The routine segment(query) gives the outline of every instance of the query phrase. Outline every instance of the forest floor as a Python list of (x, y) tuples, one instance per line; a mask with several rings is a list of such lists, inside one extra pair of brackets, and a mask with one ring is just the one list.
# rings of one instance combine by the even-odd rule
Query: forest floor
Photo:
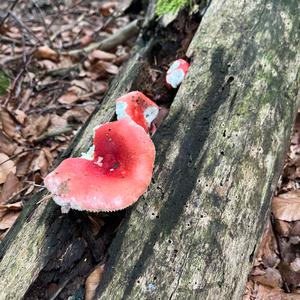
[[(102, 1), (21, 0), (8, 3), (0, 3), (0, 175), (0, 241), (3, 239), (32, 195), (42, 189), (43, 178), (51, 169), (55, 160), (68, 146), (73, 137), (95, 108), (99, 105), (111, 79), (118, 73), (120, 65), (127, 60), (137, 34), (137, 26), (132, 22), (140, 16), (140, 8), (131, 6), (130, 13), (126, 11), (133, 1), (121, 1), (122, 5), (118, 5), (117, 1)], [(285, 164), (272, 205), (272, 209), (245, 291), (244, 300), (263, 299), (300, 299), (300, 174), (300, 114), (298, 114)], [(130, 26), (129, 36), (114, 44), (114, 37), (120, 38), (119, 32), (126, 26)], [(99, 49), (99, 43), (111, 38), (105, 47), (105, 51)], [(97, 232), (99, 223), (90, 218)], [(91, 275), (99, 278), (101, 268)]]

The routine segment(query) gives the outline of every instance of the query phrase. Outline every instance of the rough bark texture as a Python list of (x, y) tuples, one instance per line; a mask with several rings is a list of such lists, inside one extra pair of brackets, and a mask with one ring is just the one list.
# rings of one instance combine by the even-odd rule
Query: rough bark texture
[[(248, 270), (249, 260), (259, 236), (280, 171), (297, 105), (300, 61), (299, 54), (299, 9), (297, 0), (223, 1), (213, 0), (190, 47), (188, 55), (192, 57), (192, 65), (188, 76), (181, 87), (171, 108), (170, 114), (153, 138), (157, 148), (157, 158), (153, 182), (139, 204), (128, 210), (127, 219), (112, 245), (106, 274), (99, 292), (99, 299), (217, 299), (240, 299)], [(43, 269), (60, 253), (63, 258), (66, 252), (75, 261), (73, 253), (77, 254), (83, 243), (78, 237), (78, 228), (70, 215), (61, 215), (54, 202), (40, 201), (47, 193), (41, 192), (27, 205), (21, 216), (2, 244), (0, 250), (0, 299), (22, 299)], [(94, 114), (75, 139), (65, 156), (76, 156), (89, 148), (94, 126), (114, 118), (114, 100), (125, 92), (139, 88), (135, 84), (145, 69), (144, 61), (152, 42), (147, 42), (145, 46), (141, 46), (114, 82), (99, 111)]]
[[(59, 254), (63, 258), (66, 254), (69, 256), (79, 255), (71, 252), (78, 242), (84, 243), (78, 236), (79, 228), (76, 220), (69, 215), (62, 215), (58, 206), (53, 203), (47, 195), (46, 191), (37, 194), (25, 207), (24, 210), (14, 226), (1, 244), (0, 251), (0, 299), (22, 299), (31, 285), (35, 282), (40, 272), (55, 259), (59, 259)], [(61, 160), (68, 156), (79, 156), (82, 152), (86, 152), (90, 146), (92, 141), (93, 129), (97, 125), (110, 121), (115, 115), (115, 100), (123, 94), (136, 88), (133, 84), (143, 68), (144, 64), (142, 58), (151, 44), (151, 40), (145, 47), (138, 47), (137, 52), (123, 69), (123, 71), (113, 83), (100, 108), (90, 119), (74, 140), (68, 151), (64, 155)], [(78, 263), (80, 259), (84, 260), (86, 258), (78, 256), (71, 263)], [(59, 268), (63, 269), (65, 268), (62, 263)]]
[(299, 41), (299, 1), (262, 0), (258, 1), (213, 0), (207, 11), (188, 51), (188, 55), (192, 57), (192, 63), (188, 75), (177, 94), (168, 117), (153, 139), (158, 151), (153, 181), (148, 191), (134, 208), (114, 240), (109, 253), (110, 257), (106, 267), (106, 271), (99, 290), (99, 299), (241, 299), (253, 253), (260, 234), (281, 169), (299, 99), (299, 68), (300, 64)]

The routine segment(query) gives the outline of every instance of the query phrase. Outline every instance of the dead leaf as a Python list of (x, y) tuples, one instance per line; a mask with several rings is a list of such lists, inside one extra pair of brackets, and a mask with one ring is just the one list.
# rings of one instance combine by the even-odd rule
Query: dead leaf
[(118, 3), (115, 1), (108, 1), (104, 3), (99, 7), (99, 12), (104, 16), (106, 17), (111, 15), (114, 11), (117, 6)]
[(91, 300), (93, 299), (97, 288), (101, 280), (104, 270), (104, 265), (98, 265), (87, 278), (85, 284), (85, 300)]
[(261, 264), (265, 267), (276, 267), (280, 261), (279, 256), (279, 252), (277, 243), (270, 220), (269, 219), (264, 229), (263, 235), (256, 256), (254, 265), (257, 266)]
[(15, 174), (16, 172), (16, 167), (13, 161), (9, 159), (9, 157), (5, 154), (4, 153), (0, 153), (0, 184), (4, 183), (6, 180), (9, 173), (11, 173)]
[(296, 191), (291, 191), (287, 193), (282, 194), (277, 197), (274, 197), (272, 203), (272, 214), (273, 212), (275, 218), (281, 220), (290, 222), (300, 220), (300, 191), (298, 190), (294, 190)]
[(1, 194), (0, 203), (4, 203), (15, 194), (19, 192), (21, 190), (22, 186), (22, 184), (14, 173), (13, 174), (12, 172), (7, 175), (6, 180), (3, 186)]
[(41, 135), (41, 134), (45, 132), (49, 125), (50, 121), (50, 115), (48, 114), (44, 116), (39, 116), (34, 123), (34, 136), (37, 137)]
[(7, 137), (0, 129), (0, 153), (4, 153), (10, 156), (13, 154), (17, 147), (9, 137)]
[(280, 274), (278, 270), (273, 268), (262, 269), (258, 267), (256, 267), (251, 271), (250, 276), (250, 277), (253, 281), (261, 283), (261, 284), (275, 288), (281, 288), (282, 284), (282, 279)]
[(39, 153), (38, 157), (35, 159), (34, 160), (32, 166), (32, 171), (34, 171), (35, 172), (40, 170), (42, 175), (43, 176), (47, 174), (48, 173), (49, 163), (48, 158), (46, 154), (46, 150), (42, 149)]
[(94, 60), (99, 60), (106, 61), (110, 62), (116, 59), (117, 57), (116, 55), (111, 53), (96, 49), (91, 52), (88, 57), (91, 62), (96, 61)]
[(118, 74), (118, 70), (119, 70), (117, 66), (111, 63), (103, 61), (99, 61), (96, 63), (91, 65), (91, 71), (92, 73), (96, 73), (101, 76), (102, 74), (103, 76), (106, 72), (107, 73), (114, 75)]
[(59, 129), (64, 128), (68, 126), (68, 123), (66, 119), (65, 118), (55, 114), (51, 114), (50, 117), (50, 126), (48, 127), (48, 131), (58, 130)]
[(27, 116), (22, 110), (18, 110), (18, 109), (14, 111), (14, 114), (16, 119), (20, 124), (24, 125), (25, 121), (27, 117)]
[(38, 48), (34, 54), (35, 57), (37, 58), (44, 59), (48, 59), (55, 62), (58, 62), (59, 58), (59, 56), (57, 52), (45, 45)]
[(14, 224), (20, 213), (19, 211), (11, 211), (7, 213), (2, 217), (0, 219), (0, 230), (3, 230), (11, 228), (13, 224)]
[(10, 113), (6, 110), (5, 109), (1, 109), (0, 112), (0, 121), (2, 125), (3, 130), (6, 134), (8, 136), (12, 138), (14, 138), (16, 135), (17, 125), (14, 120)]
[(58, 102), (62, 104), (71, 104), (79, 100), (79, 97), (73, 92), (67, 92), (67, 93), (58, 98)]
[(34, 158), (37, 154), (33, 152), (29, 152), (19, 157), (16, 163), (16, 172), (17, 176), (24, 176), (29, 174), (31, 170), (31, 168), (30, 170), (31, 164)]

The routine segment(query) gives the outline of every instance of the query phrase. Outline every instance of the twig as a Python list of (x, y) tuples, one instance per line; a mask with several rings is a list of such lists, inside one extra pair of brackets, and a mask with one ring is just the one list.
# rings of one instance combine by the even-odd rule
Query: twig
[[(8, 43), (12, 43), (18, 45), (23, 45), (23, 42), (16, 39), (11, 38), (0, 34), (0, 41), (6, 42)], [(28, 41), (25, 41), (25, 45), (28, 46), (33, 46), (33, 44)]]
[(52, 70), (48, 70), (42, 73), (42, 76), (54, 76), (52, 77), (59, 76), (63, 77), (67, 74), (73, 71), (79, 71), (80, 67), (80, 64), (74, 64), (69, 67), (53, 69)]
[(81, 14), (72, 24), (67, 25), (60, 30), (54, 33), (50, 38), (51, 42), (53, 42), (56, 38), (58, 36), (62, 33), (64, 32), (72, 29), (85, 18), (86, 14), (87, 13), (85, 13)]
[(48, 131), (44, 133), (40, 136), (33, 141), (35, 142), (40, 142), (49, 138), (50, 138), (64, 134), (72, 131), (74, 128), (70, 126), (65, 126), (67, 127), (57, 129), (50, 131)]
[(50, 36), (49, 29), (45, 21), (45, 17), (44, 14), (38, 4), (35, 0), (31, 0), (34, 5), (36, 8), (40, 16), (40, 18), (44, 28), (45, 28), (45, 33), (46, 31), (47, 38), (51, 47), (52, 48), (53, 48), (53, 44), (51, 39)]
[(33, 151), (38, 150), (40, 149), (26, 149), (28, 150), (23, 150), (15, 154), (7, 159), (0, 163), (0, 166), (11, 160), (15, 159), (15, 158), (24, 153)]
[(66, 52), (61, 53), (63, 54), (72, 56), (76, 56), (82, 54), (86, 54), (90, 52), (95, 49), (99, 49), (104, 51), (108, 51), (123, 43), (131, 37), (139, 32), (141, 22), (141, 18), (137, 20), (133, 21), (123, 28), (119, 30), (109, 37), (99, 42), (93, 43), (86, 47), (81, 49), (73, 50)]
[(8, 12), (9, 14), (15, 21), (19, 26), (22, 31), (23, 27), (27, 32), (30, 35), (38, 42), (41, 44), (43, 43), (32, 31), (24, 22), (20, 19), (11, 11)]
[(9, 16), (11, 11), (13, 11), (13, 10), (19, 1), (20, 0), (15, 0), (12, 5), (10, 9), (7, 13), (5, 17), (1, 20), (0, 24), (0, 28), (2, 26)]
[[(15, 78), (9, 90), (9, 93), (4, 103), (4, 107), (6, 107), (8, 103), (12, 96), (13, 92), (16, 88), (18, 81), (23, 75), (27, 70), (28, 65), (29, 65), (32, 59), (32, 55), (28, 55), (30, 56), (27, 56), (27, 60), (24, 65), (24, 66)], [(25, 59), (26, 61), (26, 58)]]
[(50, 112), (55, 111), (61, 109), (71, 108), (76, 107), (83, 107), (91, 105), (97, 105), (98, 101), (86, 101), (83, 103), (79, 103), (64, 105), (56, 105), (51, 107), (41, 108), (32, 109), (28, 111), (25, 113), (29, 115), (35, 113), (39, 113), (41, 114)]

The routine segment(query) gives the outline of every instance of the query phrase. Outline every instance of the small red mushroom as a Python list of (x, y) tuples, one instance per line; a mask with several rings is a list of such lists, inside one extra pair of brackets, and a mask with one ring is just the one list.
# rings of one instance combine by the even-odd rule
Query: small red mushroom
[(176, 88), (180, 85), (187, 73), (189, 66), (190, 66), (188, 62), (183, 59), (177, 59), (172, 63), (167, 72), (166, 79), (166, 83), (168, 88), (173, 89), (171, 88)]
[(116, 109), (117, 119), (120, 120), (124, 118), (130, 118), (136, 123), (144, 128), (147, 133), (154, 119), (157, 117), (159, 110), (159, 106), (147, 97), (142, 93), (138, 91), (133, 91), (121, 97), (116, 100)]
[(90, 158), (69, 158), (65, 160), (52, 172), (46, 177), (44, 181), (47, 188), (52, 194), (54, 201), (62, 207), (62, 212), (68, 212), (69, 208), (80, 210), (95, 211), (114, 211), (123, 209), (136, 202), (141, 195), (145, 192), (151, 180), (153, 170), (155, 155), (155, 148), (153, 143), (148, 134), (138, 125), (129, 118), (126, 118), (121, 120), (104, 124), (95, 129), (94, 142), (94, 156)]

